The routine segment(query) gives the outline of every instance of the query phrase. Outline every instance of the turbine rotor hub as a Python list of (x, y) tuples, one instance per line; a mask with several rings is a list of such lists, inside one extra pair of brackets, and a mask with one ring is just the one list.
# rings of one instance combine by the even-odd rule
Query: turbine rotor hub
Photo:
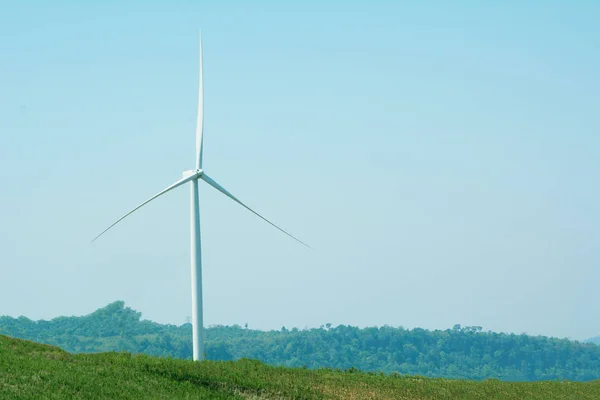
[(203, 170), (201, 169), (195, 169), (193, 170), (188, 170), (183, 172), (184, 179), (191, 176), (194, 175), (198, 178), (200, 178), (203, 174)]

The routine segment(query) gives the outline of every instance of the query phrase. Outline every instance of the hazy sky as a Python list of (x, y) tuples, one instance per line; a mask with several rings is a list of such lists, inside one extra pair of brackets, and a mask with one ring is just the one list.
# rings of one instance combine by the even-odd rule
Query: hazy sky
[(155, 321), (181, 324), (191, 315), (189, 249), (189, 188), (173, 191), (133, 215), (92, 245), (89, 241), (122, 214), (181, 177), (182, 172), (193, 167), (197, 95), (198, 29), (203, 30), (205, 79), (205, 170), (242, 200), (317, 249), (312, 253), (204, 184), (201, 190), (205, 324), (249, 324), (250, 328), (311, 327), (323, 324), (382, 325), (447, 329), (455, 324), (482, 326), (486, 330), (536, 334), (583, 339), (600, 334), (600, 111), (600, 3), (592, 1), (428, 2), (193, 2), (30, 2), (3, 1), (0, 10), (0, 315), (25, 315), (33, 319), (85, 314), (118, 299)]

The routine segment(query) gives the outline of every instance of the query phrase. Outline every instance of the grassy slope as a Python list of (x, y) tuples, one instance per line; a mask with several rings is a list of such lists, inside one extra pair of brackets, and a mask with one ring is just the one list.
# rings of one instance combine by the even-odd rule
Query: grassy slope
[(90, 355), (73, 355), (51, 346), (0, 336), (0, 399), (71, 399), (84, 398), (129, 399), (150, 398), (255, 399), (545, 399), (600, 399), (600, 382), (579, 383), (561, 382), (511, 383), (492, 380), (480, 382), (410, 377), (399, 377), (325, 370), (316, 371), (267, 366), (256, 361), (242, 360), (235, 362), (210, 362), (194, 363), (190, 361), (155, 358), (143, 355), (133, 356), (127, 353), (106, 353)]

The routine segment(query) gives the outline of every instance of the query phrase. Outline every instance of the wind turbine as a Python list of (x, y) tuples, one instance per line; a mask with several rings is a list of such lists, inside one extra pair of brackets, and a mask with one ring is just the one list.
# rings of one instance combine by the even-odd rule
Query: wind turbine
[(191, 270), (192, 304), (193, 348), (193, 361), (204, 360), (203, 327), (202, 284), (201, 261), (201, 247), (198, 181), (202, 180), (237, 203), (285, 234), (308, 248), (309, 246), (246, 205), (205, 173), (202, 166), (203, 146), (203, 82), (202, 59), (202, 40), (200, 36), (199, 86), (199, 94), (196, 137), (196, 167), (192, 170), (185, 171), (182, 178), (145, 201), (120, 218), (94, 238), (93, 242), (125, 218), (148, 203), (164, 194), (185, 184), (190, 182), (191, 196), (191, 233), (190, 237), (191, 251)]

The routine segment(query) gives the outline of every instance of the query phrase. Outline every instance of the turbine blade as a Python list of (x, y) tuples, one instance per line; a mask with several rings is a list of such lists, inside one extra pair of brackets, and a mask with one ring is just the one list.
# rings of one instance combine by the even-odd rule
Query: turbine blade
[(195, 173), (183, 178), (174, 183), (155, 195), (150, 198), (136, 207), (120, 218), (94, 238), (91, 242), (93, 242), (96, 240), (114, 226), (125, 218), (130, 215), (134, 212), (150, 202), (160, 196), (188, 182), (194, 179), (197, 179), (197, 174)]
[(202, 46), (202, 42), (201, 31), (200, 33), (199, 61), (199, 92), (197, 120), (196, 137), (196, 169), (202, 169), (203, 143), (203, 67)]
[(275, 224), (252, 209), (246, 205), (238, 199), (232, 194), (219, 184), (204, 173), (199, 177), (213, 187), (254, 214), (274, 227), (290, 237), (308, 248), (312, 249), (310, 246)]

